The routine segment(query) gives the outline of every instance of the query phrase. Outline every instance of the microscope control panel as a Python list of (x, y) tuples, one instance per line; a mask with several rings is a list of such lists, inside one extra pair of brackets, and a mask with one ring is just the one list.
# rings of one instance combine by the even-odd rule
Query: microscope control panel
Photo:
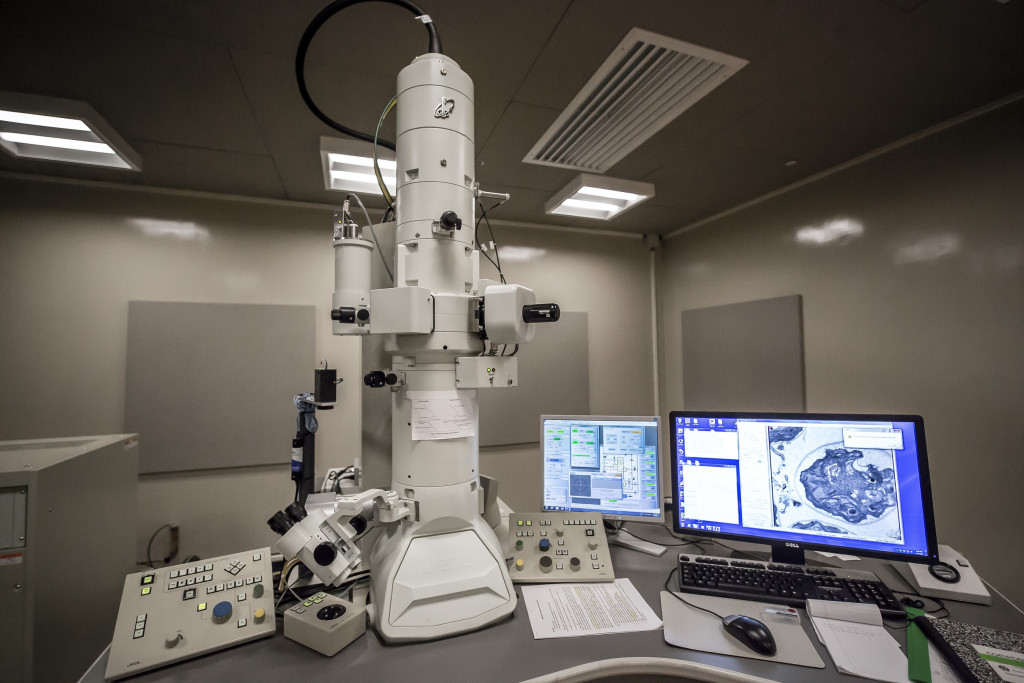
[(615, 580), (601, 514), (573, 512), (550, 512), (546, 513), (512, 513), (509, 517), (509, 549), (512, 555), (511, 576), (514, 583), (568, 583), (609, 582)]
[(120, 678), (274, 634), (275, 630), (275, 613), (270, 548), (263, 548), (172, 566), (162, 567), (128, 575), (125, 580), (106, 671), (107, 680)]

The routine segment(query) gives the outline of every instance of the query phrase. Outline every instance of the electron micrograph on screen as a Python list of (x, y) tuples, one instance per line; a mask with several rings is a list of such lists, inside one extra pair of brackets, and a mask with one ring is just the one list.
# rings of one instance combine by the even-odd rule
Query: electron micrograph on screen
[(892, 543), (904, 543), (904, 536), (900, 521), (896, 461), (892, 450), (847, 446), (842, 428), (818, 426), (786, 426), (768, 428), (775, 527), (836, 536), (853, 535), (860, 538)]

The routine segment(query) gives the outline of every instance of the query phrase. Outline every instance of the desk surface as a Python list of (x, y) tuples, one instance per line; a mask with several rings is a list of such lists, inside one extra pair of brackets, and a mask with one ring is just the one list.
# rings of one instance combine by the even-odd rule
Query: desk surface
[[(243, 676), (247, 681), (291, 681), (322, 680), (327, 676), (344, 676), (347, 680), (486, 681), (493, 683), (529, 679), (595, 661), (621, 657), (653, 657), (688, 660), (766, 678), (789, 681), (851, 680), (836, 671), (828, 653), (814, 636), (806, 615), (802, 614), (805, 629), (827, 666), (822, 670), (681, 649), (666, 644), (661, 630), (637, 633), (558, 639), (534, 640), (525, 606), (521, 598), (512, 617), (476, 632), (443, 640), (387, 646), (371, 630), (330, 659), (284, 637), (279, 623), (277, 635), (139, 676), (135, 681), (230, 680)], [(680, 550), (693, 554), (694, 546), (672, 546), (659, 558), (613, 545), (611, 549), (616, 577), (629, 578), (650, 606), (660, 615), (660, 592)], [(1024, 615), (996, 594), (992, 607), (945, 600), (953, 619), (1024, 634)], [(844, 564), (871, 570), (896, 591), (911, 589), (889, 564), (865, 560)], [(648, 538), (678, 544), (665, 530), (632, 526)], [(888, 629), (902, 646), (905, 642), (904, 630)], [(721, 546), (710, 545), (710, 554), (728, 554)]]

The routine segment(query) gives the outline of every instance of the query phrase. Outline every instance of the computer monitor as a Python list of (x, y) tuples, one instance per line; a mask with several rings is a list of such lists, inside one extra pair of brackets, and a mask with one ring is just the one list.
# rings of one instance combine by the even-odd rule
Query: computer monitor
[(674, 500), (673, 528), (678, 533), (771, 544), (773, 561), (803, 563), (805, 549), (880, 558), (894, 561), (935, 563), (938, 559), (922, 417), (905, 415), (791, 414), (708, 412), (670, 412)]
[(607, 520), (665, 523), (660, 486), (659, 417), (577, 416), (561, 416), (545, 415), (541, 417), (541, 439), (543, 470), (543, 510), (548, 511), (594, 512)]

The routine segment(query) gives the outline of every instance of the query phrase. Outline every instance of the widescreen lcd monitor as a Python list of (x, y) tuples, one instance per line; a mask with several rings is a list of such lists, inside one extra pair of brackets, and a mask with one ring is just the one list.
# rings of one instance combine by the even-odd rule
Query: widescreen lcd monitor
[(543, 471), (543, 511), (593, 512), (607, 520), (664, 523), (660, 476), (659, 439), (659, 419), (654, 417), (590, 416), (563, 416), (543, 415), (541, 419), (541, 440)]
[(923, 422), (920, 416), (698, 412), (683, 411), (670, 413), (671, 462), (674, 494), (673, 527), (677, 533), (770, 544), (774, 561), (802, 563), (804, 548), (900, 561), (933, 563), (938, 561)]

